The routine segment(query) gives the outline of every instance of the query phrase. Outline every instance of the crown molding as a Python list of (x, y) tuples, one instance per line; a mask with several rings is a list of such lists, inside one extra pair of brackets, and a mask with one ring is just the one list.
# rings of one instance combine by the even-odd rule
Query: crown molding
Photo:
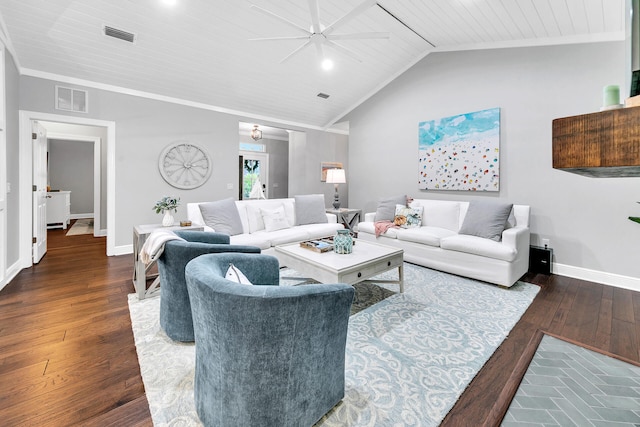
[(315, 130), (336, 133), (343, 133), (344, 131), (329, 128), (310, 124), (284, 120), (273, 117), (246, 112), (194, 101), (147, 92), (129, 88), (61, 75), (28, 68), (19, 68), (20, 75), (45, 79), (73, 85), (91, 88), (144, 98), (164, 102), (217, 112), (237, 116), (245, 121), (248, 119), (273, 123), (283, 126), (295, 128)]

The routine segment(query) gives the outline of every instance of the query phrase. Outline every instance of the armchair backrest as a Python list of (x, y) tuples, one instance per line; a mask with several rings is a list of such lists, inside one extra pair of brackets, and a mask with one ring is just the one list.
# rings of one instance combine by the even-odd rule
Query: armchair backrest
[(259, 277), (267, 269), (269, 277), (278, 260), (268, 255), (244, 254), (213, 254), (201, 256), (189, 262), (185, 272), (193, 314), (196, 350), (195, 398), (198, 414), (205, 425), (312, 425), (344, 397), (344, 367), (347, 326), (354, 288), (345, 284), (317, 284), (297, 286), (261, 286), (243, 285), (225, 280), (224, 273), (231, 262), (252, 281), (259, 284), (263, 279)]
[[(160, 311), (160, 326), (172, 340), (189, 342), (194, 340), (193, 325), (191, 309), (185, 277), (185, 267), (189, 261), (201, 255), (210, 253), (235, 252), (260, 253), (260, 248), (242, 245), (228, 245), (229, 236), (217, 233), (194, 231), (179, 231), (175, 233), (186, 240), (172, 240), (165, 243), (164, 250), (157, 263), (160, 277), (161, 298)], [(222, 242), (226, 240), (227, 244), (214, 242)]]

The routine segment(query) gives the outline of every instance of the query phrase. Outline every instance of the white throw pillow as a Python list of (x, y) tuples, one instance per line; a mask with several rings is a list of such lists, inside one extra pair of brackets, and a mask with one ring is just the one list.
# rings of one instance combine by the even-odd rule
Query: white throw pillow
[(254, 233), (265, 229), (265, 226), (262, 217), (261, 209), (257, 206), (249, 205), (246, 206), (246, 208), (249, 227), (249, 233)]
[(232, 281), (239, 284), (252, 285), (248, 278), (243, 274), (241, 270), (236, 267), (232, 264), (229, 264), (229, 267), (225, 275), (225, 279)]
[(290, 228), (290, 225), (288, 221), (284, 210), (284, 206), (280, 206), (274, 210), (261, 209), (262, 217), (267, 232), (275, 231), (283, 229)]

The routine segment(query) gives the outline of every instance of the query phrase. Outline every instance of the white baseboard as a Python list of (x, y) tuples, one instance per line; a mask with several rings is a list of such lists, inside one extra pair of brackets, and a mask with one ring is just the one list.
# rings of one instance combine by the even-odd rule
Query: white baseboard
[(94, 214), (92, 213), (82, 213), (80, 214), (72, 214), (70, 215), (70, 219), (81, 219), (90, 218), (94, 218)]
[(570, 277), (616, 287), (640, 292), (640, 278), (633, 277), (582, 268), (568, 265), (553, 263), (552, 268), (553, 274)]
[(133, 252), (133, 244), (128, 245), (116, 246), (115, 245), (113, 253), (109, 254), (115, 256), (119, 255), (132, 254)]
[(99, 237), (106, 237), (107, 235), (107, 230), (105, 229), (101, 229), (96, 232), (94, 232), (94, 236)]

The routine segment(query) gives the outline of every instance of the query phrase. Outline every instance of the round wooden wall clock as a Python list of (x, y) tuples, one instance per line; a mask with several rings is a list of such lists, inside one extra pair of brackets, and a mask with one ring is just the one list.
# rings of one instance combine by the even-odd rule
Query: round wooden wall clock
[(159, 158), (159, 170), (165, 181), (174, 187), (182, 189), (191, 189), (196, 188), (204, 184), (210, 177), (212, 170), (211, 158), (204, 148), (196, 144), (185, 141), (180, 141), (168, 145), (162, 152)]

